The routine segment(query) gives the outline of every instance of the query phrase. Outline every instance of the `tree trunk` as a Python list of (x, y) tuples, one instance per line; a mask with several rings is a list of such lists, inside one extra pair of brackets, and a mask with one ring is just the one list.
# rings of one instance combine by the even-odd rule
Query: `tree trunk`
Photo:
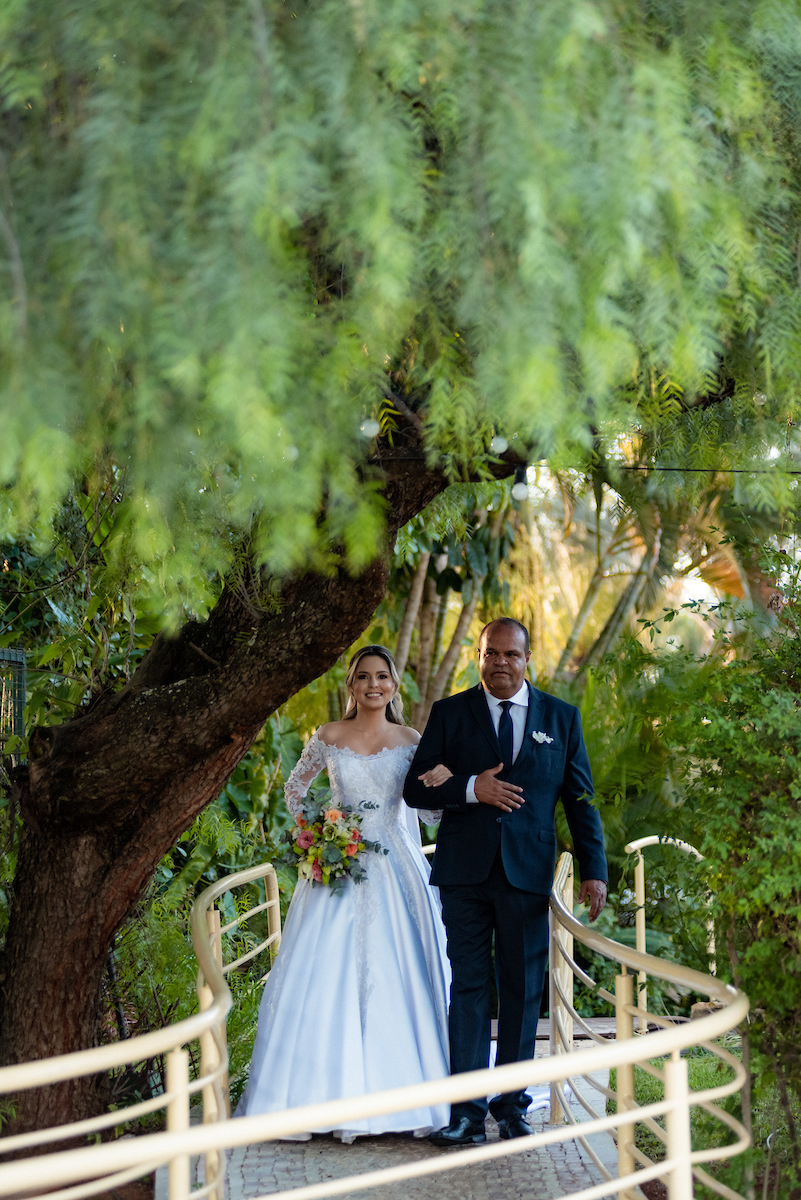
[[(276, 590), (254, 572), (230, 580), (206, 623), (188, 622), (174, 639), (159, 636), (128, 684), (62, 725), (37, 729), (31, 738), (28, 765), (15, 771), (14, 787), (23, 822), (11, 916), (0, 972), (0, 1063), (18, 1063), (70, 1052), (96, 1045), (99, 996), (103, 969), (115, 933), (144, 891), (158, 863), (206, 804), (215, 798), (271, 713), (292, 695), (327, 670), (367, 626), (386, 589), (390, 549), (398, 529), (446, 486), (444, 477), (407, 452), (382, 459), (389, 522), (384, 553), (355, 580), (345, 569), (329, 576), (308, 575), (289, 578)], [(97, 1081), (83, 1079), (17, 1095), (15, 1133), (91, 1116), (101, 1107)]]
[(601, 661), (603, 657), (611, 651), (626, 621), (636, 606), (658, 563), (661, 546), (661, 528), (659, 524), (659, 514), (655, 511), (656, 527), (653, 546), (644, 553), (639, 569), (622, 593), (604, 627), (579, 668), (577, 676), (586, 670), (589, 666)]
[(414, 573), (407, 602), (398, 636), (395, 657), (398, 674), (402, 678), (408, 659), (412, 636), (417, 620), (430, 558), (430, 551), (424, 551)]
[(453, 636), (433, 678), (429, 684), (424, 705), (420, 719), (420, 724), (416, 726), (421, 734), (425, 727), (433, 704), (442, 697), (452, 671), (456, 665), (463, 643), (479, 600), (483, 578), (473, 580), (473, 594), (471, 600), (462, 608)]
[(601, 562), (596, 569), (590, 582), (578, 613), (573, 622), (571, 630), (554, 674), (554, 680), (567, 680), (570, 661), (579, 639), (585, 627), (601, 589), (604, 579), (605, 564)]
[(412, 708), (411, 723), (414, 728), (418, 728), (421, 721), (426, 699), (434, 649), (434, 632), (441, 599), (437, 594), (435, 579), (428, 577), (425, 582), (423, 602), (420, 615), (419, 649), (416, 676), (416, 682), (421, 699)]

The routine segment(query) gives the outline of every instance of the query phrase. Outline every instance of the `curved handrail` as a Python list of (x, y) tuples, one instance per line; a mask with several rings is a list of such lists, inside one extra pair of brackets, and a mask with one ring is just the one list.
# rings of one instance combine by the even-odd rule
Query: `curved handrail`
[[(648, 847), (658, 845), (670, 845), (695, 858), (698, 863), (704, 861), (704, 855), (689, 843), (678, 838), (662, 835), (650, 835), (628, 842), (624, 848), (626, 853), (636, 853), (637, 857), (635, 868), (635, 925), (636, 945), (638, 950), (645, 951), (646, 947), (645, 880), (645, 862), (642, 850)], [(707, 950), (709, 961), (709, 974), (716, 975), (716, 947), (714, 921), (710, 915), (707, 921)], [(643, 1014), (647, 1011), (647, 981), (643, 972), (638, 975), (637, 1002)], [(644, 1014), (638, 1017), (639, 1032), (644, 1031), (645, 1019)], [(711, 903), (708, 896), (707, 904)]]
[[(707, 1045), (745, 1020), (748, 998), (736, 989), (698, 971), (623, 946), (581, 924), (572, 914), (572, 859), (564, 854), (559, 864), (550, 903), (552, 918), (552, 975), (562, 972), (551, 1024), (559, 1041), (555, 1055), (358, 1097), (229, 1121), (216, 1099), (212, 1124), (188, 1128), (188, 1082), (185, 1051), (174, 1049), (168, 1060), (167, 1096), (168, 1131), (0, 1164), (0, 1197), (39, 1188), (57, 1200), (66, 1184), (70, 1198), (96, 1193), (98, 1183), (69, 1187), (80, 1180), (105, 1179), (106, 1188), (162, 1163), (169, 1163), (171, 1200), (186, 1200), (190, 1192), (189, 1155), (206, 1156), (207, 1184), (191, 1196), (221, 1197), (224, 1150), (323, 1127), (336, 1127), (364, 1117), (468, 1099), (477, 1096), (550, 1082), (570, 1124), (525, 1138), (497, 1142), (292, 1191), (293, 1200), (308, 1200), (454, 1169), (577, 1137), (586, 1146), (586, 1135), (618, 1129), (619, 1171), (615, 1180), (579, 1193), (584, 1200), (616, 1193), (626, 1197), (637, 1184), (658, 1176), (671, 1175), (671, 1200), (688, 1200), (692, 1196), (691, 1169), (705, 1182), (711, 1182), (699, 1163), (739, 1152), (748, 1142), (742, 1126), (711, 1103), (739, 1087), (737, 1080), (696, 1096), (688, 1096), (683, 1048), (701, 1043)], [(257, 878), (268, 868), (258, 867), (228, 877), (206, 889), (193, 907), (191, 926), (200, 968), (199, 988), (211, 1001), (205, 1012), (158, 1033), (173, 1045), (189, 1024), (202, 1030), (217, 1060), (211, 1073), (203, 1075), (204, 1107), (212, 1083), (219, 1088), (227, 1070), (223, 1020), (231, 1002), (218, 951), (221, 935), (215, 900), (226, 891)], [(590, 949), (621, 964), (623, 986), (615, 993), (619, 1040), (567, 1053), (572, 1027), (572, 983), (566, 987), (569, 946), (574, 938)], [(631, 970), (642, 970), (667, 981), (690, 987), (720, 1002), (720, 1007), (691, 1022), (632, 1037)], [(591, 1119), (577, 1123), (564, 1100), (564, 1083), (613, 1067), (618, 1070), (618, 1113), (599, 1116), (585, 1103)], [(689, 1104), (701, 1103), (735, 1130), (740, 1141), (719, 1151), (691, 1151), (689, 1143)], [(633, 1079), (633, 1064), (664, 1057), (665, 1100), (639, 1109), (622, 1089), (626, 1077)], [(637, 1122), (653, 1123), (660, 1114), (667, 1118), (667, 1159), (644, 1165), (630, 1133)], [(146, 1056), (139, 1048), (155, 1035), (144, 1035), (125, 1044), (129, 1062)], [(92, 1066), (75, 1073), (96, 1069), (96, 1050), (65, 1058), (92, 1058)], [(735, 1193), (710, 1180), (719, 1194), (741, 1200)], [(210, 1014), (223, 1014), (215, 1027)], [(113, 1114), (118, 1124), (126, 1115)], [(570, 887), (569, 903), (562, 895)], [(596, 1084), (604, 1095), (611, 1090)]]
[[(275, 1139), (316, 1126), (424, 1106), (449, 1103), (500, 1090), (510, 1091), (578, 1075), (636, 1062), (645, 1055), (650, 1058), (667, 1056), (686, 1047), (686, 1027), (681, 1025), (620, 1044), (612, 1042), (603, 1047), (579, 1051), (552, 1059), (536, 1059), (359, 1097), (296, 1108), (279, 1113), (239, 1118), (235, 1121), (188, 1129), (178, 1135), (157, 1133), (102, 1146), (61, 1152), (39, 1161), (48, 1166), (37, 1173), (36, 1185), (46, 1186), (78, 1179), (94, 1169), (101, 1175), (105, 1166), (126, 1167), (165, 1158), (166, 1139), (170, 1138), (169, 1150), (176, 1155), (202, 1154), (206, 1149), (222, 1149)], [(706, 1041), (725, 1033), (731, 1025), (721, 1009), (692, 1022)], [(0, 1168), (0, 1196), (9, 1195), (31, 1175), (24, 1175), (32, 1160)], [(730, 1014), (739, 1022), (748, 1013), (748, 1000), (742, 993), (737, 993), (730, 1003)], [(599, 1128), (610, 1129), (618, 1122), (618, 1113), (599, 1122)], [(641, 1111), (663, 1113), (672, 1105), (662, 1102)], [(533, 1149), (538, 1142), (531, 1136), (517, 1150)], [(563, 1140), (564, 1135), (559, 1133), (542, 1144)], [(447, 1155), (449, 1161), (463, 1152), (454, 1152)]]
[(743, 996), (732, 985), (723, 983), (716, 978), (668, 959), (663, 959), (613, 941), (590, 927), (583, 925), (567, 908), (560, 894), (560, 883), (566, 872), (568, 864), (558, 870), (550, 900), (551, 909), (558, 913), (560, 922), (577, 939), (590, 949), (595, 951), (634, 970), (645, 970), (669, 982), (690, 988), (728, 1005), (732, 1004), (734, 996)]
[[(650, 1047), (639, 1063), (641, 1068), (664, 1083), (666, 1096), (678, 1086), (678, 1074), (684, 1074), (679, 1091), (684, 1093), (687, 1110), (684, 1153), (686, 1197), (692, 1196), (691, 1174), (727, 1200), (742, 1200), (739, 1195), (704, 1172), (698, 1164), (719, 1160), (740, 1153), (748, 1147), (751, 1139), (741, 1122), (711, 1102), (738, 1091), (746, 1079), (745, 1070), (739, 1060), (707, 1036), (696, 1037), (701, 1027), (700, 1019), (678, 1027), (671, 1019), (648, 1013), (639, 997), (637, 1008), (632, 1003), (632, 975), (617, 976), (614, 997), (604, 989), (597, 989), (616, 1006), (616, 1038), (633, 1039), (633, 1017), (638, 1016), (641, 1034), (635, 1040)], [(638, 971), (640, 981), (650, 973), (678, 985), (698, 991), (717, 1001), (724, 1033), (738, 1026), (747, 1014), (749, 1002), (742, 992), (710, 975), (624, 947), (576, 921), (563, 898), (569, 894), (572, 905), (572, 863), (569, 855), (563, 855), (557, 869), (550, 905), (556, 919), (551, 937), (551, 973), (552, 985), (551, 1030), (552, 1052), (569, 1051), (572, 1044), (561, 1015), (564, 1010), (574, 1019), (578, 1017), (572, 1004), (572, 976), (569, 989), (562, 986), (565, 969), (576, 967), (565, 943), (575, 937), (589, 948)], [(671, 1062), (658, 1069), (646, 1060), (662, 1056), (653, 1052), (656, 1046), (655, 1035), (648, 1032), (649, 1022), (663, 1029), (682, 1030), (686, 1046), (699, 1043), (733, 1069), (734, 1075), (728, 1083), (697, 1093), (689, 1093), (686, 1064), (673, 1053)], [(692, 1152), (689, 1140), (689, 1106), (699, 1105), (738, 1135), (736, 1144)], [(621, 1176), (634, 1169), (635, 1162), (648, 1169), (655, 1163), (638, 1149), (629, 1136), (618, 1134), (618, 1171)], [(620, 1062), (617, 1095), (618, 1110), (639, 1111), (634, 1099), (633, 1066)], [(639, 1119), (671, 1150), (671, 1124), (664, 1130), (642, 1109)], [(562, 1087), (552, 1085), (551, 1121), (559, 1110), (573, 1123)], [(604, 1174), (609, 1175), (579, 1131), (576, 1136)], [(611, 1099), (614, 1094), (586, 1075), (585, 1081)], [(580, 1103), (591, 1116), (597, 1116), (592, 1106), (579, 1096)], [(580, 972), (584, 982), (591, 982), (585, 972)], [(685, 1191), (678, 1190), (675, 1194), (684, 1197)]]
[[(175, 1046), (192, 1042), (213, 1026), (225, 1020), (231, 1005), (230, 992), (228, 997), (218, 996), (213, 1007), (169, 1026), (123, 1041), (31, 1062), (0, 1067), (0, 1095), (21, 1091), (109, 1070), (163, 1054)], [(133, 1055), (129, 1052), (134, 1045), (136, 1049)]]
[[(202, 1090), (204, 1094), (204, 1109), (208, 1109), (212, 1094), (216, 1090), (218, 1113), (227, 1101), (227, 1054), (224, 1037), (225, 1021), (232, 1004), (232, 998), (208, 937), (199, 935), (207, 906), (225, 892), (264, 877), (274, 880), (275, 872), (272, 864), (266, 863), (224, 878), (203, 893), (207, 903), (193, 906), (190, 921), (197, 957), (213, 980), (213, 986), (202, 990), (200, 1012), (164, 1028), (108, 1045), (28, 1063), (0, 1067), (0, 1096), (133, 1064), (165, 1054), (169, 1057), (178, 1047), (194, 1041), (200, 1041), (203, 1061), (200, 1076), (175, 1091), (168, 1078), (166, 1090), (159, 1095), (122, 1109), (53, 1127), (0, 1138), (0, 1153), (5, 1155), (22, 1149), (29, 1150), (53, 1141), (62, 1141), (84, 1136), (127, 1123), (162, 1109), (167, 1109), (169, 1125), (171, 1106), (180, 1105), (186, 1109), (188, 1125), (188, 1098)], [(226, 928), (226, 932), (256, 913), (279, 905), (276, 886), (270, 899), (242, 914)], [(246, 957), (254, 957), (264, 947), (256, 946)], [(115, 1177), (111, 1182), (122, 1185), (127, 1180)], [(232, 963), (222, 970), (228, 970), (238, 964)], [(267, 940), (268, 944), (276, 938), (275, 933)]]
[[(107, 1071), (139, 1061), (156, 1057), (177, 1046), (197, 1040), (202, 1035), (225, 1020), (231, 1007), (232, 997), (204, 932), (205, 909), (228, 890), (255, 881), (274, 869), (271, 864), (260, 864), (234, 875), (226, 876), (205, 890), (199, 899), (206, 899), (202, 908), (195, 902), (190, 913), (190, 926), (195, 952), (204, 976), (213, 979), (214, 1003), (203, 1011), (169, 1026), (126, 1040), (27, 1063), (0, 1066), (0, 1095), (24, 1090)], [(249, 916), (250, 912), (237, 919), (237, 923)]]
[(663, 835), (650, 835), (627, 843), (624, 848), (626, 853), (632, 853), (653, 845), (672, 845), (694, 856), (697, 861), (703, 861), (705, 856), (689, 843), (675, 837)]

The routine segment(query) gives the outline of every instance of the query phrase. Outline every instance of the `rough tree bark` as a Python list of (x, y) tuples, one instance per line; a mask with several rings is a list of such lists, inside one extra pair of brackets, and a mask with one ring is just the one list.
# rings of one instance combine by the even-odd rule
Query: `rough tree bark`
[[(17, 771), (15, 785), (23, 823), (11, 918), (0, 974), (0, 1063), (15, 1063), (66, 1053), (95, 1044), (101, 974), (115, 932), (142, 894), (159, 861), (207, 803), (216, 796), (270, 714), (299, 689), (323, 673), (366, 627), (386, 588), (390, 551), (397, 530), (446, 486), (445, 477), (426, 466), (423, 454), (382, 457), (387, 505), (387, 536), (383, 554), (356, 579), (344, 570), (329, 576), (308, 575), (285, 580), (268, 606), (257, 603), (266, 583), (251, 574), (229, 582), (206, 623), (187, 623), (175, 638), (159, 637), (128, 684), (75, 719), (33, 734), (27, 768)], [(91, 1116), (100, 1104), (96, 1082), (81, 1080), (17, 1096), (16, 1132)]]

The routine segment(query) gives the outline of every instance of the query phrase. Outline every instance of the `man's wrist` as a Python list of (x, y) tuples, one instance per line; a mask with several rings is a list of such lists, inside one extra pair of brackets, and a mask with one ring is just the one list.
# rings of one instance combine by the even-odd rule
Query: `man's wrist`
[(475, 793), (475, 785), (477, 777), (476, 775), (471, 775), (468, 780), (466, 787), (465, 797), (466, 803), (470, 804), (479, 803), (478, 799)]

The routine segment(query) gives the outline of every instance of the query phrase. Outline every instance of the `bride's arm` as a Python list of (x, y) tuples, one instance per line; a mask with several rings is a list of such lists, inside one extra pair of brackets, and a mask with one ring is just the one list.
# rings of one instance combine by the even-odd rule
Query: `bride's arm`
[[(439, 764), (428, 771), (421, 777), (425, 785), (431, 789), (439, 786), (452, 776), (452, 772), (443, 764)], [(407, 810), (410, 814), (414, 812), (421, 822), (429, 826), (437, 824), (441, 821), (443, 814), (443, 809), (413, 809), (407, 805)], [(419, 837), (419, 829), (414, 821), (415, 826)]]
[(313, 781), (326, 766), (325, 753), (325, 745), (314, 732), (285, 784), (284, 793), (287, 806), (291, 814), (297, 817), (301, 811), (303, 801)]

